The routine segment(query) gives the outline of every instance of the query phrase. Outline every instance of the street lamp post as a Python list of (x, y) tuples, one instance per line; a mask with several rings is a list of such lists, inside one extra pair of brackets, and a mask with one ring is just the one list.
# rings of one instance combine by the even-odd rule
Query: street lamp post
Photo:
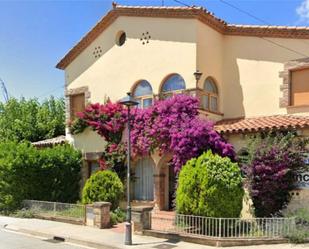
[(127, 212), (126, 216), (125, 233), (125, 245), (132, 245), (132, 232), (131, 215), (131, 211), (130, 190), (130, 169), (131, 151), (130, 130), (131, 129), (130, 125), (131, 117), (130, 113), (131, 107), (137, 106), (139, 103), (133, 99), (130, 92), (128, 92), (126, 97), (121, 100), (119, 104), (125, 105), (127, 108), (128, 121), (127, 125), (128, 129), (128, 133), (127, 144), (128, 144), (127, 149)]

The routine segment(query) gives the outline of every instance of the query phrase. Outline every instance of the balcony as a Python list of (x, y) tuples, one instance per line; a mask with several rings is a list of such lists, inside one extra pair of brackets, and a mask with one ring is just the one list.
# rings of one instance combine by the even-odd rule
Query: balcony
[[(209, 98), (213, 96), (209, 96), (209, 94), (206, 94), (204, 90), (199, 88), (192, 88), (190, 89), (180, 90), (172, 92), (166, 93), (161, 93), (153, 96), (155, 100), (159, 100), (165, 99), (170, 97), (174, 94), (185, 94), (190, 96), (197, 97), (200, 101), (199, 112), (204, 115), (213, 117), (212, 119), (218, 120), (222, 120), (223, 113), (217, 111), (213, 111), (209, 109), (210, 105)], [(218, 104), (216, 101), (216, 105)]]

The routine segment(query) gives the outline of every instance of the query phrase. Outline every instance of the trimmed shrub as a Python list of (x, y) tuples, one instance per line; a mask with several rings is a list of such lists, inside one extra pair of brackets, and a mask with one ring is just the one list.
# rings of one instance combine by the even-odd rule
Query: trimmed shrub
[(23, 142), (19, 143), (13, 142), (2, 142), (0, 145), (0, 211), (8, 212), (20, 207), (21, 202), (25, 199), (32, 199), (48, 201), (71, 202), (76, 202), (79, 198), (79, 188), (81, 161), (81, 153), (69, 145), (61, 145), (50, 148), (42, 149), (38, 150), (28, 142)]
[(99, 171), (92, 175), (87, 181), (84, 187), (82, 195), (82, 202), (85, 204), (89, 204), (94, 202), (103, 201), (109, 202), (112, 204), (111, 209), (114, 210), (118, 207), (119, 201), (124, 193), (123, 185), (116, 173), (109, 170), (105, 170), (103, 171)]
[(232, 162), (228, 157), (221, 157), (209, 151), (196, 158), (194, 158), (188, 161), (183, 167), (180, 172), (176, 197), (176, 208), (179, 213), (205, 216), (212, 217), (239, 217), (242, 207), (242, 202), (244, 191), (242, 187), (242, 178), (240, 169), (237, 164)]

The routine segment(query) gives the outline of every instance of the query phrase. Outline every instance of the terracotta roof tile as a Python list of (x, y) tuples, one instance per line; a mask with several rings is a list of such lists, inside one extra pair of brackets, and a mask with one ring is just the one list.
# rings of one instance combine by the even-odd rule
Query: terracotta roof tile
[(39, 148), (46, 147), (52, 147), (53, 145), (57, 145), (66, 143), (66, 137), (63, 135), (49, 139), (39, 141), (31, 143), (33, 144), (31, 145), (35, 145), (34, 146)]
[(237, 133), (252, 132), (256, 132), (264, 130), (281, 129), (298, 128), (302, 128), (309, 127), (309, 116), (280, 115), (276, 115), (272, 116), (256, 117), (248, 118), (244, 118), (228, 119), (219, 121), (215, 124), (215, 128), (218, 132), (223, 133)]

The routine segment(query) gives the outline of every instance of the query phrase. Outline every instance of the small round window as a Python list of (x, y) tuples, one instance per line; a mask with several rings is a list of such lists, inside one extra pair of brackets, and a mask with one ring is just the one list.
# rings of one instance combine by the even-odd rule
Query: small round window
[(126, 33), (124, 31), (120, 31), (117, 33), (116, 40), (116, 44), (119, 46), (121, 46), (125, 43), (126, 39)]

